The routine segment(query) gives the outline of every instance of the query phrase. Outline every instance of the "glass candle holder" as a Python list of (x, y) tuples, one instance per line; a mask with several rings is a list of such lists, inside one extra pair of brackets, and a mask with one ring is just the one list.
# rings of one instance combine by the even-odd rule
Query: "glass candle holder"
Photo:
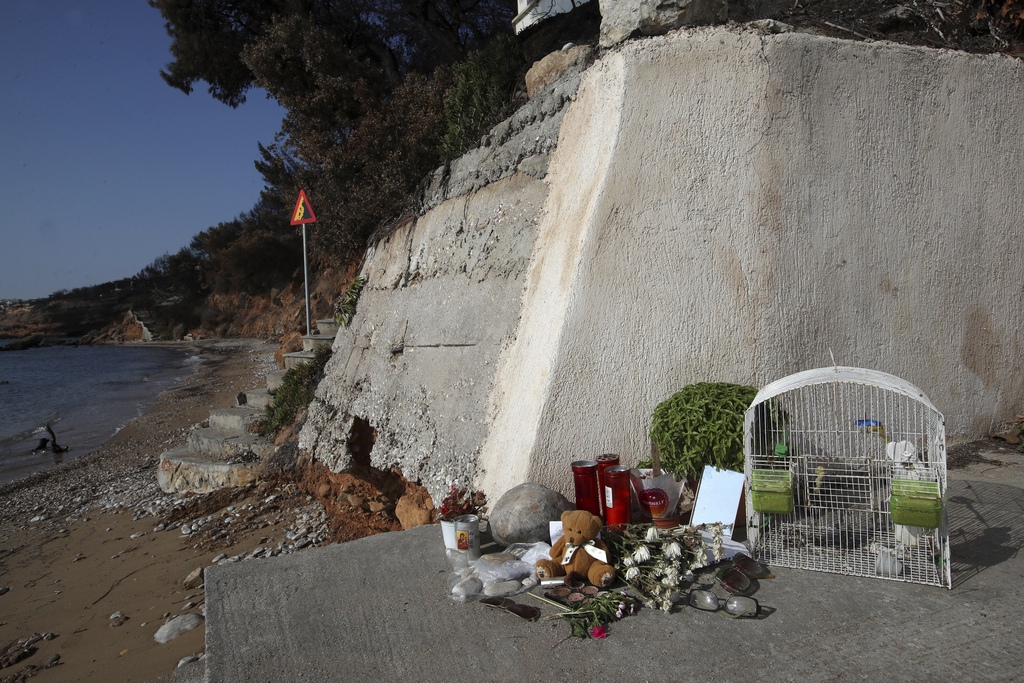
[(598, 465), (596, 461), (590, 460), (582, 460), (571, 463), (573, 475), (577, 509), (586, 510), (599, 517), (601, 516), (598, 481)]
[(632, 503), (630, 473), (630, 468), (618, 465), (607, 468), (604, 472), (605, 485), (604, 490), (605, 520), (608, 526), (619, 526), (632, 524)]
[(620, 464), (620, 459), (618, 454), (602, 454), (596, 458), (598, 469), (598, 489), (601, 502), (602, 515), (606, 515), (606, 507), (604, 501), (605, 483), (604, 472), (610, 467), (615, 466)]

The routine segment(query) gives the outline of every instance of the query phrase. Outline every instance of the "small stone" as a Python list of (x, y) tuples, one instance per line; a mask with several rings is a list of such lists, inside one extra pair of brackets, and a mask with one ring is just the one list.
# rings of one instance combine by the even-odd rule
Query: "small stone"
[(453, 596), (458, 597), (468, 597), (480, 593), (483, 588), (482, 580), (475, 576), (471, 576), (457, 583), (452, 589)]
[(428, 496), (420, 490), (402, 496), (397, 502), (395, 514), (403, 529), (407, 530), (418, 526), (422, 526), (430, 523), (433, 506)]
[(187, 589), (192, 589), (197, 587), (203, 583), (203, 567), (197, 567), (188, 574), (182, 582), (183, 587)]
[(181, 667), (199, 660), (199, 657), (195, 655), (190, 655), (182, 658), (177, 664), (176, 668), (181, 668)]
[(0, 586), (0, 595), (3, 595), (10, 591), (10, 588), (6, 586)]
[(123, 611), (117, 611), (113, 613), (112, 613), (109, 618), (111, 620), (121, 619), (125, 617)]
[(204, 620), (202, 616), (192, 613), (187, 613), (174, 618), (162, 626), (158, 630), (154, 636), (154, 640), (158, 643), (164, 644), (178, 637), (184, 633), (198, 627), (203, 624)]
[(164, 524), (162, 523), (160, 524), (159, 524), (154, 528), (154, 532), (158, 532), (162, 531), (166, 528)]
[(184, 535), (189, 535), (192, 533), (192, 529), (190, 525), (184, 524), (180, 527), (181, 529), (181, 533)]
[(211, 562), (214, 564), (218, 563), (223, 560), (227, 558), (227, 557), (226, 553), (221, 553), (216, 556), (215, 556)]
[(61, 656), (57, 653), (52, 654), (44, 660), (43, 665), (44, 668), (49, 668), (56, 665), (60, 662)]
[(484, 590), (486, 596), (506, 596), (518, 592), (522, 587), (521, 581), (516, 580), (510, 580), (506, 581), (497, 581), (487, 585)]

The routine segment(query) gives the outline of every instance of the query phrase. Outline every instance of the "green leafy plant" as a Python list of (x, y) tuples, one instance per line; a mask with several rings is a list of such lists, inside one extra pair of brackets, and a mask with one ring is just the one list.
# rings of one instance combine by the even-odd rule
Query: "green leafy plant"
[(445, 132), (440, 145), (441, 156), (445, 159), (454, 159), (478, 143), (482, 133), (501, 119), (511, 104), (514, 90), (519, 81), (518, 77), (523, 65), (523, 58), (516, 39), (510, 35), (499, 35), (490, 41), (484, 49), (454, 67), (456, 83), (447, 97), (444, 110)]
[(726, 383), (698, 383), (687, 386), (657, 406), (653, 414), (650, 438), (659, 448), (663, 468), (681, 477), (697, 477), (706, 465), (736, 471), (743, 471), (743, 428), (744, 414), (758, 392), (755, 387)]
[(359, 298), (363, 289), (367, 282), (365, 277), (359, 275), (350, 285), (343, 296), (341, 303), (337, 306), (334, 315), (334, 322), (340, 326), (347, 327), (350, 325), (355, 314)]
[(283, 428), (292, 424), (299, 412), (307, 406), (312, 399), (317, 385), (322, 377), (324, 368), (331, 355), (331, 350), (328, 345), (317, 349), (312, 360), (298, 367), (287, 371), (280, 387), (270, 392), (274, 400), (265, 410), (265, 416), (256, 425), (257, 433), (265, 437), (274, 436)]

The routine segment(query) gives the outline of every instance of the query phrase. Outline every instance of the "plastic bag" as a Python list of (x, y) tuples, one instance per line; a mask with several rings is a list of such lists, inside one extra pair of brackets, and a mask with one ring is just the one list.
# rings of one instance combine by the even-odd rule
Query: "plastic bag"
[(449, 596), (457, 602), (468, 602), (486, 596), (511, 596), (528, 590), (538, 583), (534, 570), (534, 565), (524, 561), (514, 553), (504, 552), (484, 555), (477, 559), (470, 559), (469, 554), (448, 549), (446, 553), (452, 568), (448, 582)]

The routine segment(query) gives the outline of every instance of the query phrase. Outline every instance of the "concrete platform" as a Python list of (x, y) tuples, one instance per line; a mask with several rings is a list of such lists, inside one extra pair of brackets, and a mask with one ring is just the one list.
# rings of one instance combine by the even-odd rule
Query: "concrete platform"
[(229, 432), (217, 429), (212, 428), (196, 428), (189, 432), (187, 439), (188, 448), (195, 454), (209, 456), (213, 459), (227, 461), (239, 459), (244, 460), (262, 456), (269, 452), (273, 447), (273, 443), (254, 434)]
[(272, 404), (273, 398), (270, 394), (268, 388), (260, 388), (244, 391), (245, 406), (262, 410)]
[(286, 370), (294, 369), (312, 361), (316, 355), (311, 351), (303, 351), (301, 352), (294, 352), (283, 354), (284, 361)]
[(324, 346), (328, 347), (332, 346), (335, 339), (335, 335), (314, 334), (303, 336), (303, 351), (309, 352), (314, 351), (318, 348)]
[(228, 463), (201, 457), (191, 453), (186, 446), (163, 453), (160, 459), (157, 475), (157, 482), (162, 491), (169, 493), (181, 492), (200, 493), (208, 493), (226, 487), (243, 487), (254, 483), (257, 479), (257, 463)]
[[(950, 476), (948, 502), (952, 557), (953, 590), (894, 581), (776, 568), (776, 579), (762, 581), (756, 596), (767, 613), (757, 620), (735, 620), (685, 607), (668, 614), (647, 609), (612, 626), (606, 641), (568, 639), (569, 627), (558, 618), (530, 623), (477, 603), (455, 604), (447, 598), (448, 564), (444, 557), (439, 526), (429, 526), (275, 558), (209, 568), (207, 572), (207, 680), (213, 682), (298, 680), (392, 681), (427, 680), (502, 681), (513, 680), (608, 681), (942, 680), (954, 676), (970, 680), (1011, 680), (1018, 676), (1024, 558), (1024, 492), (1019, 461), (1011, 478), (1005, 464), (998, 475), (976, 469)], [(514, 599), (540, 607), (544, 615), (556, 614), (555, 609), (524, 595)]]
[(209, 424), (211, 428), (229, 432), (236, 432), (245, 433), (249, 431), (250, 427), (263, 417), (265, 413), (261, 408), (247, 405), (215, 409), (210, 412)]
[(272, 391), (279, 388), (283, 383), (283, 378), (287, 371), (285, 370), (275, 370), (267, 374), (267, 390)]

